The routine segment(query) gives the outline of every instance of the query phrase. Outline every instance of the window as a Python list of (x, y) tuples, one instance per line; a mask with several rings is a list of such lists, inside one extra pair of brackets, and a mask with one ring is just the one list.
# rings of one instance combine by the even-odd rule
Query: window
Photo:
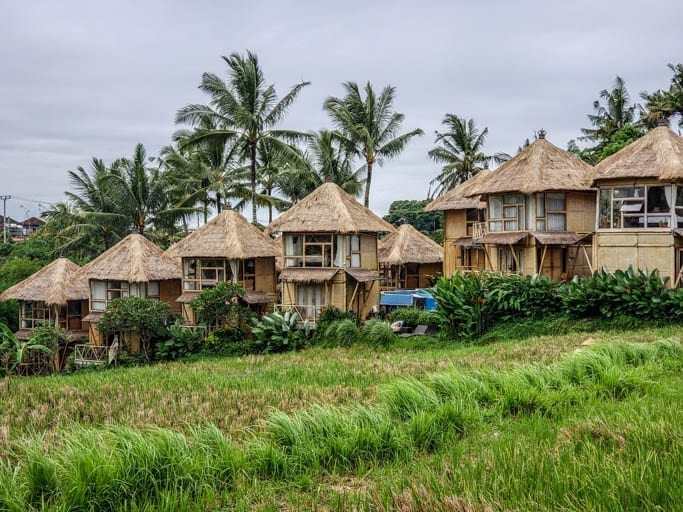
[(536, 231), (566, 231), (566, 202), (565, 193), (559, 192), (547, 193), (538, 193), (535, 195), (536, 205)]
[[(215, 287), (218, 282), (225, 281), (226, 271), (226, 260), (222, 259), (183, 259), (183, 290), (200, 290)], [(228, 266), (228, 274), (230, 270)]]
[[(500, 246), (498, 249), (499, 271), (503, 273), (519, 273), (523, 267), (523, 251), (515, 250), (514, 254), (512, 248)], [(517, 265), (517, 261), (519, 261), (519, 266)]]
[(347, 265), (353, 268), (359, 268), (361, 265), (360, 236), (359, 235), (347, 235)]
[[(662, 186), (656, 185), (645, 186), (601, 188), (599, 198), (599, 229), (668, 228), (671, 220), (672, 189), (670, 185)], [(679, 198), (677, 193), (677, 204)]]
[(313, 319), (320, 313), (321, 309), (326, 303), (326, 298), (322, 285), (297, 285), (297, 305), (300, 306), (299, 310), (305, 317), (305, 319)]
[(39, 301), (21, 301), (20, 324), (20, 328), (25, 329), (32, 329), (39, 326), (48, 324), (50, 320), (50, 312), (48, 307), (45, 302)]
[(160, 300), (160, 284), (157, 280), (147, 283), (130, 283), (122, 281), (98, 281), (92, 280), (90, 283), (90, 309), (93, 311), (104, 311), (108, 303), (115, 299), (132, 296), (136, 297), (154, 299)]
[(381, 262), (379, 266), (380, 282), (380, 286), (383, 288), (394, 288), (393, 275), (393, 268), (391, 265), (387, 265)]
[(505, 194), (501, 195), (489, 196), (489, 231), (518, 231), (525, 230), (525, 209), (524, 198), (522, 194)]
[(285, 235), (285, 267), (332, 267), (334, 242), (336, 238), (329, 234), (306, 234), (304, 235)]
[(466, 235), (472, 237), (474, 230), (474, 225), (481, 222), (484, 222), (486, 217), (484, 209), (466, 209)]

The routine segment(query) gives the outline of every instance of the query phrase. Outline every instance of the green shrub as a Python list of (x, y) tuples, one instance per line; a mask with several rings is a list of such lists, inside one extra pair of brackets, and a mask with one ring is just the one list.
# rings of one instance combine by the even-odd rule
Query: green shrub
[(254, 326), (252, 332), (256, 340), (256, 347), (262, 352), (281, 352), (289, 350), (294, 350), (303, 344), (306, 339), (310, 334), (311, 328), (307, 321), (306, 321), (301, 329), (297, 326), (301, 318), (297, 312), (288, 311), (283, 313), (275, 312), (265, 315), (259, 320), (253, 319)]
[(552, 316), (562, 310), (562, 299), (558, 292), (562, 284), (547, 277), (538, 275), (530, 276), (525, 276), (518, 274), (504, 275), (496, 273), (486, 275), (485, 281), (487, 310), (496, 321), (506, 321), (521, 318), (540, 318)]
[(333, 306), (329, 306), (322, 309), (316, 320), (316, 330), (315, 337), (317, 341), (325, 341), (326, 337), (325, 333), (327, 329), (331, 324), (344, 320), (354, 318), (349, 312), (341, 310)]
[(398, 308), (391, 312), (390, 316), (391, 322), (401, 321), (403, 322), (403, 326), (413, 328), (420, 324), (420, 318), (423, 311), (418, 309), (412, 308)]
[(105, 336), (119, 332), (139, 335), (142, 352), (149, 361), (149, 352), (152, 341), (164, 339), (169, 335), (166, 325), (171, 315), (169, 303), (152, 299), (144, 299), (136, 297), (122, 297), (109, 302), (97, 326), (99, 331)]
[(666, 285), (668, 278), (661, 278), (657, 270), (647, 273), (630, 267), (626, 270), (617, 270), (612, 274), (603, 269), (595, 273), (592, 277), (576, 278), (566, 287), (561, 296), (565, 310), (571, 317), (580, 318), (599, 316), (609, 318), (624, 316), (656, 320), (669, 317), (675, 308), (670, 307), (676, 302), (676, 296), (681, 292), (667, 290)]
[(197, 321), (211, 327), (239, 327), (246, 331), (252, 319), (246, 317), (248, 310), (242, 303), (247, 294), (242, 286), (236, 283), (220, 282), (215, 287), (202, 290), (196, 297), (191, 300), (190, 304), (196, 316)]
[(174, 323), (168, 328), (168, 337), (166, 340), (157, 342), (155, 355), (158, 360), (175, 360), (198, 351), (201, 346), (201, 341), (204, 330), (204, 326), (193, 327), (187, 326), (183, 326), (181, 319), (176, 319)]
[(372, 319), (367, 321), (361, 330), (361, 337), (365, 342), (376, 345), (386, 345), (396, 340), (396, 335), (392, 330), (388, 322), (376, 319)]
[(437, 311), (442, 325), (449, 335), (458, 338), (471, 338), (479, 336), (483, 333), (491, 322), (488, 313), (486, 298), (485, 277), (479, 273), (462, 274), (456, 273), (449, 277), (440, 277), (432, 291), (439, 307)]
[(260, 351), (260, 343), (254, 344), (251, 331), (244, 333), (240, 328), (220, 328), (214, 330), (205, 338), (201, 348), (202, 353), (213, 355), (243, 355)]
[(323, 338), (327, 343), (344, 346), (348, 346), (361, 339), (360, 330), (355, 321), (349, 318), (344, 319), (328, 324), (323, 334)]

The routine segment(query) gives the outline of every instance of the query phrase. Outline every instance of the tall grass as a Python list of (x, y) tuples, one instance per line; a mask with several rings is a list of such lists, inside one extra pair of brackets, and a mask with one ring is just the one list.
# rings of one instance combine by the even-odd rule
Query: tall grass
[[(683, 347), (677, 342), (663, 340), (649, 344), (608, 344), (578, 351), (550, 365), (533, 365), (497, 371), (489, 369), (466, 372), (440, 372), (422, 380), (404, 378), (383, 387), (375, 404), (338, 406), (315, 405), (294, 414), (272, 412), (262, 433), (255, 432), (251, 440), (239, 446), (214, 427), (193, 428), (186, 434), (159, 428), (136, 430), (123, 427), (92, 429), (78, 428), (66, 433), (56, 445), (47, 445), (40, 436), (12, 446), (8, 461), (0, 465), (0, 510), (127, 510), (172, 507), (172, 501), (210, 507), (221, 507), (222, 495), (242, 481), (283, 481), (305, 488), (312, 480), (326, 475), (361, 474), (388, 465), (404, 467), (409, 461), (428, 453), (438, 453), (509, 418), (531, 425), (543, 418), (567, 416), (575, 406), (588, 403), (608, 403), (646, 394), (658, 377), (678, 374), (683, 367)], [(597, 450), (580, 442), (582, 436), (595, 436), (592, 430), (575, 429), (571, 445), (555, 449), (558, 457), (569, 466), (569, 476), (591, 474), (604, 466), (613, 479), (623, 482), (641, 469), (650, 502), (672, 503), (674, 490), (658, 491), (653, 487), (658, 475), (670, 473), (669, 465), (656, 458), (666, 453), (675, 460), (681, 460), (681, 447), (642, 420), (638, 443), (630, 453), (631, 460), (616, 462), (607, 457), (621, 443), (620, 438), (603, 435), (608, 448)], [(496, 472), (515, 471), (531, 479), (562, 466), (536, 458), (521, 459), (513, 437), (496, 443)], [(587, 490), (569, 505), (580, 509), (593, 494)], [(647, 449), (657, 443), (664, 452), (649, 453)], [(614, 505), (611, 493), (603, 503), (607, 509)], [(499, 487), (501, 481), (488, 477)]]

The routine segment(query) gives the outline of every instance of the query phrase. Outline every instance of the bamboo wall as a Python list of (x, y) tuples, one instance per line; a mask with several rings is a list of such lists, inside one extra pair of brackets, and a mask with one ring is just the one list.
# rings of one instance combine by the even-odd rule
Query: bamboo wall
[(604, 268), (611, 273), (618, 269), (626, 269), (629, 265), (644, 270), (650, 270), (658, 269), (661, 276), (669, 276), (673, 282), (676, 278), (676, 267), (675, 262), (677, 241), (671, 232), (664, 232), (641, 230), (613, 230), (595, 233), (593, 251), (595, 264), (594, 269)]
[(361, 263), (361, 268), (372, 270), (378, 270), (379, 266), (377, 248), (377, 238), (376, 234), (371, 235), (365, 234), (361, 234), (360, 237)]
[(276, 281), (277, 279), (275, 267), (275, 257), (270, 257), (266, 258), (255, 258), (255, 291), (263, 292), (274, 295), (276, 292)]
[(566, 192), (566, 211), (567, 231), (571, 231), (579, 233), (589, 233), (595, 231), (596, 213), (596, 191), (588, 192)]
[(181, 280), (179, 279), (160, 281), (159, 285), (160, 293), (160, 300), (169, 304), (173, 312), (179, 314), (181, 313), (181, 309), (180, 304), (175, 301), (181, 294)]

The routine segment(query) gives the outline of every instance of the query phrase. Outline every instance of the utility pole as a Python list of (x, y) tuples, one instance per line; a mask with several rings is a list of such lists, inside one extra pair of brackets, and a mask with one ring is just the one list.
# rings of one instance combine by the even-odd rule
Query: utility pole
[(7, 243), (7, 224), (6, 207), (6, 203), (8, 199), (12, 199), (10, 195), (3, 195), (5, 196), (0, 196), (0, 198), (3, 202), (3, 243)]

